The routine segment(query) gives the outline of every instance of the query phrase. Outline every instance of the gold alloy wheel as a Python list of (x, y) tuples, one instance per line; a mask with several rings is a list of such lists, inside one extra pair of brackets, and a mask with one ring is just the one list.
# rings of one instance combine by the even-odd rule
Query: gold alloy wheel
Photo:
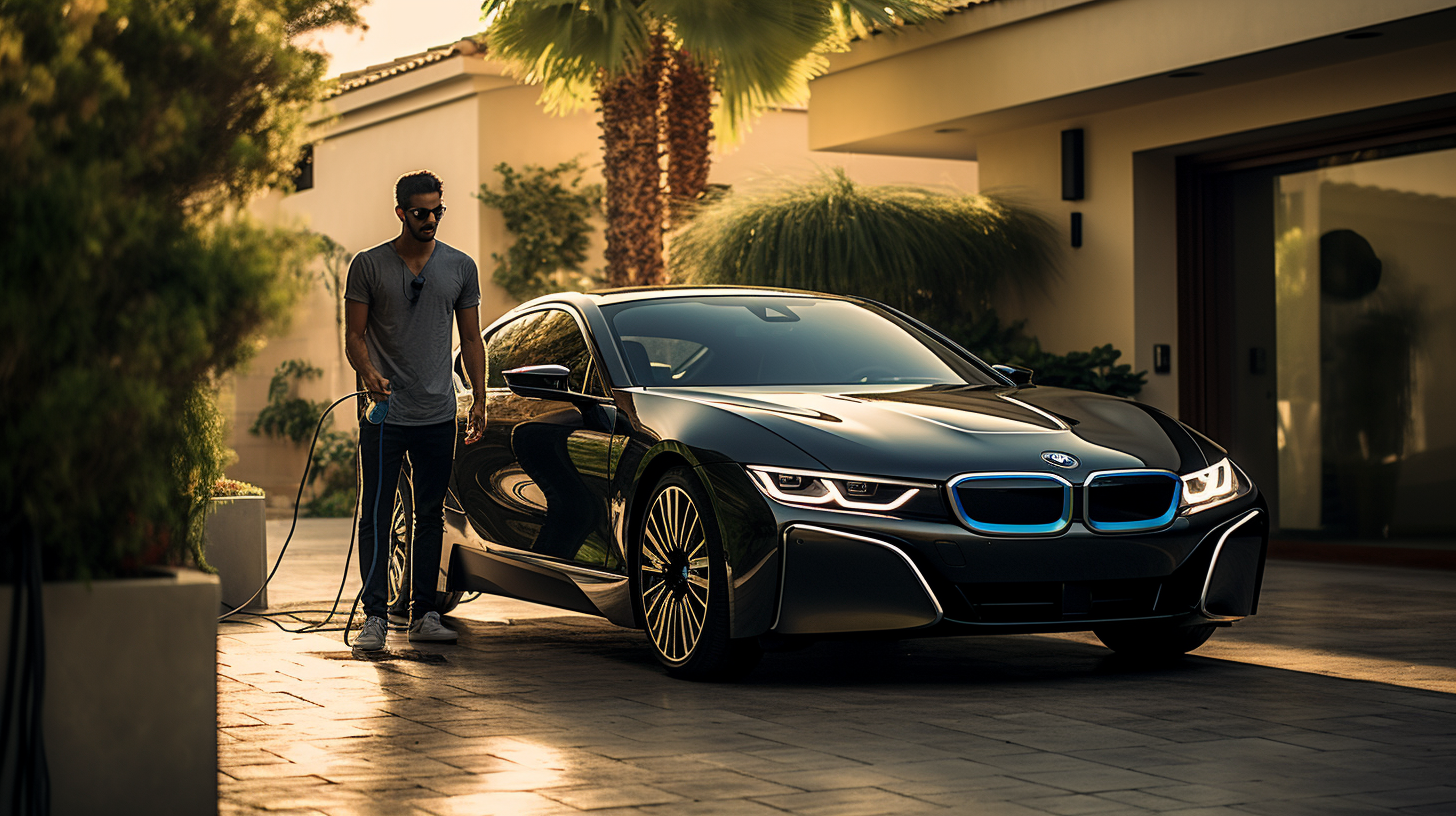
[(402, 478), (398, 486), (391, 517), (390, 534), (386, 544), (388, 548), (387, 601), (391, 611), (407, 615), (408, 609), (403, 607), (402, 599), (408, 596), (409, 569), (408, 558), (410, 524), (412, 520), (411, 499), (405, 492), (409, 483)]
[(672, 663), (683, 663), (692, 655), (702, 636), (709, 610), (710, 586), (708, 547), (700, 516), (689, 494), (681, 487), (670, 485), (657, 494), (648, 513), (640, 543), (640, 587), (648, 633), (664, 659)]

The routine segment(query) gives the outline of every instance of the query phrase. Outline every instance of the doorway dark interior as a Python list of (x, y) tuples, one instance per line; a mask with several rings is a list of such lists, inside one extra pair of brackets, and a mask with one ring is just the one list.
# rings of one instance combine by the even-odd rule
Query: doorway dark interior
[(1280, 536), (1361, 539), (1456, 538), (1456, 365), (1456, 124), (1447, 113), (1386, 122), (1180, 159), (1180, 408), (1183, 418), (1223, 442), (1269, 495)]

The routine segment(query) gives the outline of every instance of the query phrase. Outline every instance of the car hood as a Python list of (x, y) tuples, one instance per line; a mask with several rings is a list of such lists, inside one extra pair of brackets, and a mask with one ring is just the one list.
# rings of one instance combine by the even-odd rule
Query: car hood
[[(787, 391), (771, 387), (650, 389), (653, 394), (694, 401), (737, 413), (791, 442), (832, 471), (941, 481), (956, 474), (988, 471), (1055, 472), (1077, 483), (1092, 471), (1121, 468), (1157, 468), (1186, 472), (1205, 466), (1202, 451), (1185, 427), (1155, 409), (1127, 400), (1087, 392), (1041, 387), (936, 386), (837, 386)], [(1046, 452), (1069, 453), (1079, 461), (1072, 469), (1052, 466), (1041, 457)]]

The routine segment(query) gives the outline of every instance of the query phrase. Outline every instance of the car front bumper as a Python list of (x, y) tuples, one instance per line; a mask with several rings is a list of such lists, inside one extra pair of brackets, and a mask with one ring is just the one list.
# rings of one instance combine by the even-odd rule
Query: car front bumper
[[(1189, 517), (1180, 517), (1165, 530), (1131, 535), (1098, 534), (1074, 522), (1065, 533), (1052, 537), (985, 537), (954, 523), (825, 511), (766, 502), (777, 523), (778, 583), (769, 630), (786, 636), (881, 631), (917, 634), (1048, 632), (1089, 630), (1103, 624), (1162, 620), (1177, 625), (1238, 620), (1256, 612), (1268, 542), (1268, 506), (1256, 490), (1236, 501)], [(766, 586), (750, 594), (763, 597)]]

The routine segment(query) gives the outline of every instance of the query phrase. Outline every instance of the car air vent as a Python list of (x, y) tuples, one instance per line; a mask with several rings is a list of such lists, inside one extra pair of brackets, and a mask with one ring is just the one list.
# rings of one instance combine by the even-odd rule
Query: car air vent
[(955, 511), (962, 524), (976, 532), (989, 535), (1052, 535), (1063, 531), (1069, 524), (1072, 513), (1072, 486), (1067, 480), (1054, 474), (1018, 473), (965, 474), (950, 481), (950, 494)]
[(1159, 529), (1171, 523), (1176, 515), (1180, 494), (1181, 482), (1177, 475), (1167, 471), (1136, 470), (1132, 471), (1108, 471), (1091, 474), (1084, 486), (1084, 521), (1089, 529), (1102, 533), (1125, 533)]
[(1146, 617), (1172, 610), (1159, 608), (1160, 597), (1166, 600), (1162, 585), (1164, 578), (1096, 581), (1080, 583), (963, 583), (956, 586), (971, 612), (970, 622), (1013, 624), (1058, 623), (1074, 620), (1101, 620)]

